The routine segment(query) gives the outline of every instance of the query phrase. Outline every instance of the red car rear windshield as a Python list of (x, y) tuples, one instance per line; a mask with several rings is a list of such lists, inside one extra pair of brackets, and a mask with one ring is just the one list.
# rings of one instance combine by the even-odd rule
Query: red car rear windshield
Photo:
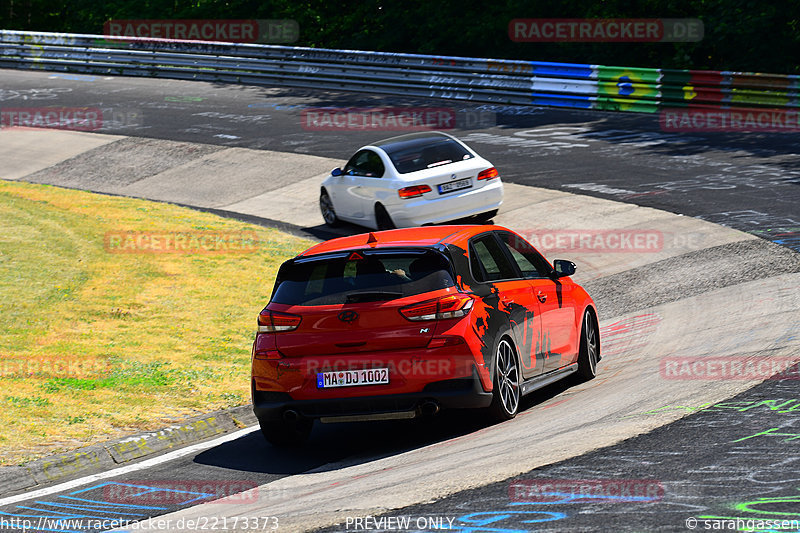
[(455, 286), (450, 262), (442, 253), (431, 250), (409, 251), (386, 251), (372, 250), (331, 254), (321, 258), (300, 258), (288, 262), (281, 267), (271, 301), (279, 304), (315, 306), (391, 300)]

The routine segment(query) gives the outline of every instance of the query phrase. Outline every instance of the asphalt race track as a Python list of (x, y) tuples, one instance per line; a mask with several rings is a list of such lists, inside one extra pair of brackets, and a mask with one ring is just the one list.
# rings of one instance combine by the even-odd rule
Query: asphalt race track
[[(517, 419), (491, 427), (470, 413), (444, 415), (433, 424), (418, 422), (317, 426), (309, 447), (295, 451), (272, 450), (257, 432), (245, 430), (188, 453), (119, 472), (30, 489), (0, 497), (0, 517), (30, 517), (37, 531), (45, 529), (38, 520), (67, 513), (84, 518), (162, 518), (128, 530), (193, 530), (202, 529), (371, 531), (688, 531), (692, 529), (745, 529), (747, 520), (800, 520), (800, 396), (796, 372), (765, 381), (734, 379), (677, 379), (664, 369), (664, 360), (696, 357), (748, 361), (800, 361), (800, 255), (800, 144), (793, 134), (689, 134), (660, 131), (657, 117), (402, 99), (183, 82), (0, 71), (0, 105), (3, 109), (41, 106), (102, 108), (103, 128), (92, 133), (15, 130), (0, 132), (0, 177), (183, 203), (323, 238), (330, 236), (315, 209), (319, 177), (362, 145), (392, 132), (314, 131), (301, 121), (305, 107), (449, 106), (456, 110), (456, 134), (497, 166), (506, 184), (506, 202), (495, 221), (521, 231), (639, 229), (663, 235), (660, 250), (643, 253), (573, 250), (578, 276), (600, 306), (604, 358), (597, 379), (584, 385), (558, 384), (528, 397)], [(219, 502), (199, 488), (216, 484), (252, 490)], [(800, 531), (800, 524), (754, 524), (757, 530)], [(197, 171), (214, 163), (224, 170), (206, 177)], [(713, 528), (710, 520), (733, 520), (734, 527)]]
[(497, 165), (505, 181), (599, 196), (701, 218), (761, 236), (800, 251), (800, 160), (800, 138), (795, 134), (717, 134), (661, 132), (657, 115), (575, 111), (477, 104), (457, 101), (408, 99), (204, 83), (25, 72), (4, 70), (0, 103), (3, 108), (50, 106), (98, 108), (104, 112), (100, 132), (160, 139), (318, 155), (343, 160), (359, 147), (392, 133), (312, 131), (302, 123), (302, 110), (309, 107), (379, 107), (412, 106), (455, 109), (459, 136)]

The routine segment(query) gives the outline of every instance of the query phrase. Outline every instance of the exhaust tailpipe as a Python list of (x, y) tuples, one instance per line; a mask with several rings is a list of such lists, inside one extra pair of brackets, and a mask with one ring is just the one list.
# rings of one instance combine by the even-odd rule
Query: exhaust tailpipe
[(427, 416), (434, 416), (439, 412), (440, 408), (437, 402), (431, 401), (425, 401), (421, 407), (421, 411), (422, 415)]

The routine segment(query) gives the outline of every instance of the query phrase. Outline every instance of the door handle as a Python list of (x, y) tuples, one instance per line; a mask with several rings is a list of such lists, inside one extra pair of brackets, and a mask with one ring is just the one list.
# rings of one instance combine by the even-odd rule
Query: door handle
[(537, 296), (538, 300), (542, 303), (546, 302), (547, 298), (547, 295), (541, 291), (540, 290), (537, 294)]

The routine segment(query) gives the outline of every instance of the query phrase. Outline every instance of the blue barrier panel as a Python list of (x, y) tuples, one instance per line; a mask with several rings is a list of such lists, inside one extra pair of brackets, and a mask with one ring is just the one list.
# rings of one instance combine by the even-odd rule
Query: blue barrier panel
[(594, 72), (594, 66), (587, 64), (554, 63), (550, 62), (541, 62), (531, 61), (532, 73), (536, 76), (559, 78), (570, 78), (587, 79), (591, 78)]
[(587, 109), (592, 109), (594, 97), (585, 96), (560, 95), (544, 93), (531, 93), (531, 103), (534, 105), (541, 105), (559, 107), (563, 107)]

